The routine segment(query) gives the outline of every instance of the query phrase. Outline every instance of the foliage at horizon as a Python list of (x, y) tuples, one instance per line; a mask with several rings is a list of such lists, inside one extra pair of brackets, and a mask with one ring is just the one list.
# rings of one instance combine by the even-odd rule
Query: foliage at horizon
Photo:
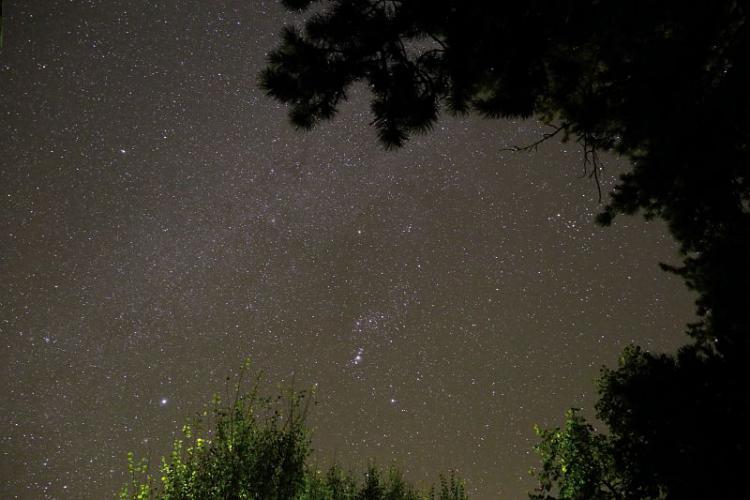
[[(531, 469), (531, 474), (538, 478), (540, 485), (528, 496), (532, 500), (580, 499), (597, 500), (615, 500), (625, 498), (622, 489), (613, 458), (612, 442), (609, 437), (596, 433), (595, 429), (577, 412), (581, 410), (573, 408), (566, 412), (563, 427), (544, 430), (535, 425), (535, 431), (541, 442), (533, 448), (542, 461), (541, 469)], [(552, 495), (553, 490), (558, 496)]]
[(257, 377), (251, 389), (244, 393), (241, 388), (242, 378), (248, 367), (247, 363), (242, 370), (231, 402), (225, 403), (216, 395), (210, 409), (182, 428), (182, 438), (175, 439), (170, 455), (162, 457), (158, 480), (150, 474), (145, 460), (136, 461), (132, 453), (128, 454), (129, 481), (119, 492), (120, 500), (175, 499), (209, 500), (230, 498), (258, 500), (469, 500), (464, 484), (452, 471), (448, 477), (440, 475), (439, 485), (423, 491), (408, 483), (398, 468), (393, 466), (383, 470), (371, 463), (361, 481), (354, 473), (334, 464), (322, 472), (308, 462), (311, 454), (310, 432), (305, 423), (312, 395), (307, 391), (288, 388), (276, 397), (262, 396), (260, 389), (261, 375)]
[(746, 381), (746, 369), (693, 346), (685, 346), (674, 355), (650, 353), (636, 346), (628, 346), (615, 369), (603, 368), (598, 383), (599, 400), (596, 405), (596, 417), (607, 426), (606, 432), (599, 433), (574, 410), (567, 411), (563, 427), (536, 431), (541, 441), (535, 448), (542, 462), (540, 468), (533, 471), (539, 481), (538, 487), (529, 497), (536, 500), (575, 499), (627, 499), (742, 498), (746, 492), (745, 484), (736, 480), (748, 463), (747, 439), (734, 424), (750, 421), (750, 395)]

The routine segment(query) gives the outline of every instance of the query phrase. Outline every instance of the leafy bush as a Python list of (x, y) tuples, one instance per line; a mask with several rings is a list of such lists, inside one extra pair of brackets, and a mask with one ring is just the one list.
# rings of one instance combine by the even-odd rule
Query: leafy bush
[(597, 433), (575, 409), (566, 411), (564, 427), (545, 430), (535, 426), (535, 431), (542, 441), (534, 448), (542, 461), (542, 468), (532, 469), (532, 474), (538, 477), (539, 484), (535, 491), (528, 496), (533, 500), (613, 500), (624, 498), (621, 491), (620, 482), (612, 456), (612, 445), (608, 437)]
[(132, 453), (128, 454), (129, 482), (119, 492), (120, 500), (183, 499), (324, 500), (468, 500), (463, 482), (452, 473), (448, 478), (440, 476), (440, 486), (422, 492), (405, 481), (400, 470), (392, 466), (384, 471), (371, 464), (361, 482), (353, 474), (335, 465), (324, 472), (311, 467), (307, 461), (311, 453), (310, 433), (305, 424), (311, 398), (307, 391), (286, 390), (276, 397), (262, 396), (259, 390), (261, 377), (257, 377), (251, 391), (241, 393), (242, 378), (248, 368), (245, 364), (229, 405), (216, 396), (211, 408), (182, 428), (182, 437), (175, 440), (170, 454), (162, 459), (158, 481), (148, 471), (148, 465), (144, 460), (136, 461)]

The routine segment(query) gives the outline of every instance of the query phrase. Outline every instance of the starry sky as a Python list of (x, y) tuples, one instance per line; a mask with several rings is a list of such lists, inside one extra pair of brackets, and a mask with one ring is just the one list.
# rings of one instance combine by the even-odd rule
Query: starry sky
[[(364, 88), (356, 88), (336, 120), (306, 134), (291, 129), (285, 108), (259, 92), (256, 79), (283, 23), (298, 21), (271, 0), (130, 0), (4, 1), (4, 45), (0, 53), (0, 277), (0, 334), (2, 341), (0, 488), (4, 498), (107, 498), (123, 484), (127, 450), (155, 459), (167, 451), (175, 431), (217, 393), (246, 356), (275, 383), (318, 384), (318, 405), (311, 416), (317, 460), (362, 468), (369, 456), (384, 465), (395, 459), (415, 482), (433, 481), (441, 470), (458, 469), (474, 499), (521, 498), (534, 484), (527, 471), (535, 462), (533, 424), (557, 425), (568, 406), (591, 408), (595, 400), (593, 381), (602, 364), (613, 365), (622, 349), (633, 341), (655, 351), (671, 350), (684, 341), (683, 325), (692, 319), (692, 298), (679, 280), (658, 270), (658, 261), (676, 262), (676, 247), (660, 223), (622, 217), (610, 228), (597, 228), (592, 221), (600, 207), (593, 181), (581, 178), (581, 152), (574, 144), (546, 143), (535, 153), (502, 153), (502, 147), (533, 142), (544, 132), (538, 123), (445, 118), (431, 135), (417, 137), (401, 150), (387, 153), (376, 142)], [(626, 164), (606, 157), (602, 183), (606, 192)]]

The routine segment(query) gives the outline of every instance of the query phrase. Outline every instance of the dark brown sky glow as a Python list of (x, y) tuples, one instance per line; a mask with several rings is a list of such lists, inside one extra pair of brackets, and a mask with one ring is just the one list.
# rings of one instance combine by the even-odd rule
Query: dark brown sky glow
[[(591, 409), (595, 395), (592, 382), (602, 364), (612, 365), (628, 342), (660, 352), (684, 342), (683, 325), (691, 319), (692, 298), (679, 280), (658, 270), (658, 261), (674, 261), (675, 246), (661, 225), (621, 216), (611, 228), (597, 228), (592, 221), (599, 208), (595, 185), (580, 176), (581, 152), (572, 144), (548, 143), (535, 154), (499, 152), (504, 146), (534, 142), (543, 131), (534, 123), (447, 119), (429, 136), (418, 137), (401, 150), (387, 153), (376, 143), (361, 88), (335, 121), (303, 135), (290, 129), (283, 108), (260, 93), (255, 80), (286, 16), (275, 2), (251, 0), (154, 2), (37, 0), (4, 4), (4, 47), (0, 53), (1, 173), (0, 333), (3, 341), (0, 475), (3, 498), (107, 498), (123, 483), (126, 451), (155, 458), (167, 451), (174, 432), (221, 388), (246, 356), (274, 382), (294, 379), (297, 386), (318, 385), (319, 403), (312, 416), (318, 459), (360, 468), (370, 456), (385, 465), (396, 459), (415, 481), (433, 481), (441, 470), (459, 469), (474, 499), (521, 498), (533, 484), (527, 469), (535, 464), (533, 424), (555, 425), (569, 406)], [(610, 159), (605, 165), (604, 191), (624, 166)]]

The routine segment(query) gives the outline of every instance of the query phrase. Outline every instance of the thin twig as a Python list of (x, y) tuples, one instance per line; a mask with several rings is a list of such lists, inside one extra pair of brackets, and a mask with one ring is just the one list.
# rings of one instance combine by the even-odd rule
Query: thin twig
[[(598, 203), (602, 203), (603, 197), (599, 172), (601, 165), (596, 148), (592, 143), (589, 133), (584, 135), (576, 141), (582, 146), (584, 155), (583, 160), (583, 171), (580, 177), (582, 178), (587, 177), (594, 180), (597, 188), (598, 198)], [(542, 138), (526, 146), (514, 146), (500, 149), (501, 152), (507, 151), (514, 152), (519, 152), (536, 151), (541, 144), (557, 135), (562, 131), (568, 129), (568, 124), (564, 123), (558, 126), (546, 124), (554, 129), (552, 132), (544, 133)]]
[[(591, 142), (588, 134), (584, 134), (584, 136), (578, 140), (579, 144), (583, 141), (582, 145), (584, 150), (584, 154), (583, 169), (584, 169), (583, 176), (588, 175), (589, 179), (593, 178), (596, 184), (598, 195), (598, 203), (602, 203), (602, 193), (599, 175), (599, 171), (601, 164), (598, 157), (598, 153), (595, 147)], [(591, 167), (591, 171), (589, 174), (589, 164)]]
[(567, 123), (560, 126), (556, 126), (548, 124), (547, 125), (554, 128), (553, 132), (544, 133), (541, 139), (538, 140), (531, 144), (524, 146), (514, 146), (500, 149), (500, 152), (510, 151), (511, 152), (515, 152), (536, 151), (541, 144), (550, 139), (554, 137), (562, 131), (567, 128)]

